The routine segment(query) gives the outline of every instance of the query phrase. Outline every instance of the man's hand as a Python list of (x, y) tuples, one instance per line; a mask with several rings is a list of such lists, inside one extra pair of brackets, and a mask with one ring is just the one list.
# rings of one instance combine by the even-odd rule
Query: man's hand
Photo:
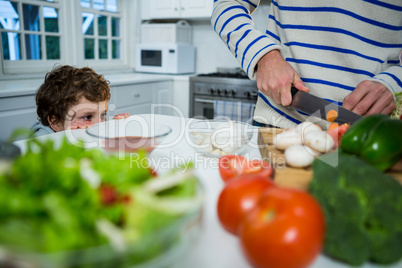
[(368, 115), (373, 114), (380, 113), (388, 115), (393, 111), (395, 107), (394, 96), (385, 86), (380, 83), (374, 81), (364, 80), (357, 85), (353, 92), (346, 96), (343, 103), (343, 107), (357, 114), (362, 115)]
[(257, 64), (258, 68), (256, 74), (257, 86), (260, 91), (269, 96), (277, 103), (286, 106), (292, 102), (291, 92), (290, 92), (292, 84), (299, 90), (309, 92), (309, 89), (304, 84), (296, 71), (292, 68), (290, 64), (285, 61), (278, 50), (272, 50), (260, 59)]
[(121, 114), (116, 114), (113, 118), (113, 119), (117, 119), (117, 120), (121, 119), (125, 119), (129, 117), (129, 113), (119, 113)]

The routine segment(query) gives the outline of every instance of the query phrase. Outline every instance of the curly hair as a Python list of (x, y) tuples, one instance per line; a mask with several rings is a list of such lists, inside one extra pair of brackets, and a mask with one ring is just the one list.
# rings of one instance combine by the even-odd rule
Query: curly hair
[(57, 122), (64, 123), (69, 109), (78, 103), (81, 97), (84, 97), (92, 102), (102, 102), (110, 99), (111, 95), (110, 92), (109, 81), (105, 79), (103, 75), (99, 75), (92, 69), (88, 67), (78, 68), (67, 65), (63, 65), (55, 68), (45, 76), (44, 82), (39, 88), (36, 95), (37, 114), (42, 124), (46, 126), (50, 126), (48, 119), (52, 118)]

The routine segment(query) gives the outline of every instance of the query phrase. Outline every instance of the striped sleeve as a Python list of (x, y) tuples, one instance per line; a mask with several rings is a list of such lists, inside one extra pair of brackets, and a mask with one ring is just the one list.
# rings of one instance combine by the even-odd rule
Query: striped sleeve
[(402, 92), (402, 65), (395, 65), (376, 75), (371, 79), (368, 80), (370, 80), (378, 82), (382, 84), (390, 90), (393, 94)]
[(257, 8), (260, 1), (258, 0), (215, 0), (211, 21), (214, 30), (219, 36), (240, 64), (243, 69), (251, 79), (255, 79), (255, 68), (257, 63), (262, 56), (274, 49), (280, 50), (280, 46), (272, 40), (264, 33), (256, 29), (250, 15)]

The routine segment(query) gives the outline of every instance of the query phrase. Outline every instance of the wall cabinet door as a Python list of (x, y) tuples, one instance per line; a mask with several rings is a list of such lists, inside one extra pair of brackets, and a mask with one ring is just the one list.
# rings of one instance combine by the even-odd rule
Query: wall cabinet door
[(210, 18), (210, 17), (212, 13), (213, 1), (211, 0), (181, 0), (181, 8), (180, 6), (181, 12), (181, 17), (188, 18)]
[(150, 19), (160, 19), (175, 18), (190, 19), (203, 18), (207, 19), (210, 18), (212, 12), (213, 0), (142, 0), (143, 9), (149, 6), (149, 10), (147, 13), (147, 17), (149, 16)]
[(151, 18), (176, 18), (180, 17), (180, 0), (143, 0), (141, 5), (149, 6), (149, 13), (148, 13)]

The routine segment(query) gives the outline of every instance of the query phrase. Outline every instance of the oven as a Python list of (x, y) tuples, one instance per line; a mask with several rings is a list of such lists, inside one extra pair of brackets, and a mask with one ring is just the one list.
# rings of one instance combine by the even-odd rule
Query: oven
[[(247, 110), (238, 110), (239, 112), (248, 113), (247, 119), (248, 123), (252, 121), (252, 116), (258, 96), (258, 90), (255, 81), (250, 80), (244, 72), (240, 68), (234, 69), (225, 69), (225, 71), (218, 70), (216, 73), (201, 74), (196, 76), (190, 77), (190, 117), (199, 118), (214, 119), (217, 113), (216, 114), (217, 105), (223, 105), (227, 106), (234, 105), (241, 105), (238, 107), (247, 107)], [(233, 120), (244, 121), (238, 119), (242, 116), (229, 112), (226, 114), (222, 112), (218, 115), (227, 117)]]

